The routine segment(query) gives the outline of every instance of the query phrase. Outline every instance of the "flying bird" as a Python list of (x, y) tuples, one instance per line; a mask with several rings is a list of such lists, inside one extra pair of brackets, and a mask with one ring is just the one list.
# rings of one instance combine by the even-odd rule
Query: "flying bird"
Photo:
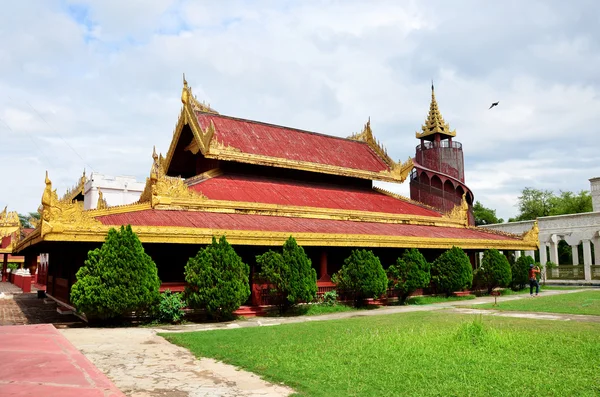
[(498, 106), (499, 102), (500, 101), (492, 103), (489, 109), (488, 110), (496, 106)]

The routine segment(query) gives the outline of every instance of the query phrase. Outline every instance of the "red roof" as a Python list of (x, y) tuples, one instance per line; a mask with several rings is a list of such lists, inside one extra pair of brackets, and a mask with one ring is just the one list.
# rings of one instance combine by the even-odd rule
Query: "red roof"
[(294, 233), (349, 234), (418, 237), (505, 240), (514, 240), (514, 238), (479, 230), (432, 226), (334, 220), (299, 218), (272, 216), (205, 212), (176, 210), (144, 210), (135, 212), (108, 215), (96, 217), (99, 221), (106, 225), (159, 226), (189, 227), (194, 228), (230, 230), (259, 231)]
[(245, 153), (297, 161), (301, 161), (375, 172), (389, 170), (389, 167), (366, 143), (352, 140), (253, 121), (241, 119), (209, 113), (196, 112), (199, 125), (204, 129), (208, 128), (212, 120), (216, 131), (213, 138), (227, 146), (234, 147)]
[(273, 204), (282, 205), (301, 206), (363, 211), (441, 217), (440, 213), (412, 203), (391, 197), (371, 189), (353, 189), (346, 187), (255, 176), (227, 175), (221, 175), (190, 186), (190, 189), (200, 192), (210, 199)]

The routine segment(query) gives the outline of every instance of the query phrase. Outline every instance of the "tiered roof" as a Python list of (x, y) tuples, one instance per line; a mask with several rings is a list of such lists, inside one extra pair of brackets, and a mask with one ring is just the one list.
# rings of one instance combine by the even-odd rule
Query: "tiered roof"
[(443, 118), (439, 110), (435, 95), (434, 87), (432, 83), (432, 96), (429, 113), (424, 125), (422, 125), (422, 133), (416, 132), (416, 139), (432, 137), (436, 134), (440, 134), (447, 137), (456, 137), (456, 130), (451, 130), (449, 125)]
[(18, 251), (42, 241), (103, 241), (109, 228), (130, 223), (143, 242), (206, 244), (215, 236), (226, 234), (231, 244), (280, 245), (292, 234), (301, 245), (326, 246), (449, 248), (456, 245), (465, 248), (534, 249), (537, 245), (537, 234), (533, 232), (523, 236), (500, 234), (468, 226), (468, 206), (465, 199), (451, 212), (443, 214), (432, 208), (383, 190), (362, 185), (346, 186), (308, 179), (288, 179), (280, 177), (236, 173), (216, 169), (184, 180), (169, 174), (169, 166), (178, 153), (183, 128), (190, 128), (193, 134), (192, 142), (184, 142), (187, 151), (213, 159), (263, 165), (368, 179), (403, 181), (413, 166), (411, 159), (403, 164), (394, 162), (380, 143), (375, 140), (368, 121), (362, 132), (346, 139), (220, 115), (209, 106), (196, 100), (185, 82), (182, 96), (183, 108), (166, 158), (154, 152), (151, 170), (139, 203), (84, 211), (78, 203), (59, 199), (47, 175), (41, 210), (42, 220), (36, 230), (19, 243)]

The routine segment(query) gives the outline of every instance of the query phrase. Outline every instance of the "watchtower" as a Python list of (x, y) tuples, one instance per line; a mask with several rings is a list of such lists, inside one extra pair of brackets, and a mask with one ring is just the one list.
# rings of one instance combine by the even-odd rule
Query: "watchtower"
[(474, 225), (474, 219), (472, 213), (473, 195), (470, 189), (465, 185), (464, 160), (461, 143), (453, 140), (456, 136), (456, 131), (450, 129), (449, 124), (445, 122), (439, 110), (435, 95), (435, 91), (432, 83), (432, 95), (428, 117), (420, 132), (416, 131), (416, 138), (420, 140), (420, 144), (416, 148), (416, 152), (414, 160), (414, 168), (411, 174), (410, 187), (410, 195), (412, 199), (439, 209), (444, 212), (452, 210), (456, 205), (460, 204), (464, 194), (469, 207), (469, 215), (470, 223)]

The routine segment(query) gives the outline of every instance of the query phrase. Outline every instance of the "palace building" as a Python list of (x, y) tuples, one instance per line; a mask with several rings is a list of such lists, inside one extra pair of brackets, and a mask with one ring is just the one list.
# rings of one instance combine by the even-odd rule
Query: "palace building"
[[(357, 248), (372, 249), (386, 267), (393, 263), (405, 248), (418, 248), (431, 260), (451, 246), (463, 247), (474, 262), (477, 253), (489, 248), (518, 251), (537, 249), (538, 239), (536, 227), (520, 235), (497, 232), (471, 226), (473, 195), (464, 182), (462, 151), (440, 114), (433, 95), (431, 106), (415, 159), (396, 163), (376, 140), (368, 121), (361, 132), (342, 138), (223, 115), (195, 99), (185, 79), (181, 99), (183, 104), (170, 146), (165, 156), (153, 153), (150, 173), (138, 201), (128, 205), (110, 206), (99, 197), (97, 208), (85, 210), (81, 195), (59, 198), (47, 173), (41, 201), (41, 220), (35, 229), (16, 243), (13, 251), (28, 258), (47, 252), (47, 293), (66, 303), (78, 269), (84, 264), (88, 251), (101, 245), (110, 228), (130, 224), (157, 265), (163, 288), (180, 289), (184, 284), (184, 267), (187, 261), (215, 237), (224, 235), (251, 269), (252, 293), (249, 304), (265, 304), (260, 286), (253, 276), (256, 269), (255, 256), (273, 247), (280, 247), (290, 235), (305, 249), (317, 271), (320, 287), (331, 286), (330, 275), (339, 269), (351, 250)], [(411, 174), (411, 200), (375, 187), (373, 181), (403, 182)]]

